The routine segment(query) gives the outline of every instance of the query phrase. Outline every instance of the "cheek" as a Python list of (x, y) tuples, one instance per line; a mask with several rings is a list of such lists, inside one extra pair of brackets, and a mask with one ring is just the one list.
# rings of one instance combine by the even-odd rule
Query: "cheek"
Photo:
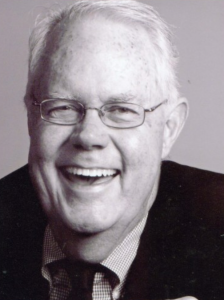
[(138, 172), (140, 168), (143, 170), (147, 169), (151, 164), (155, 164), (160, 162), (161, 158), (162, 146), (162, 123), (155, 123), (152, 125), (147, 123), (143, 123), (145, 124), (132, 130), (127, 130), (122, 138), (121, 137), (117, 143), (117, 146), (122, 154), (123, 164), (125, 169), (132, 168), (136, 169)]
[[(123, 160), (124, 172), (123, 177), (121, 183), (123, 192), (126, 198), (133, 199), (132, 205), (134, 210), (136, 206), (140, 209), (144, 209), (147, 204), (147, 200), (151, 192), (156, 179), (159, 173), (161, 163), (162, 149), (162, 127), (155, 125), (159, 124), (154, 123), (155, 127), (153, 126), (149, 127), (147, 123), (143, 127), (135, 128), (138, 130), (135, 133), (130, 131), (127, 135), (123, 140), (123, 150), (122, 154)], [(142, 199), (141, 203), (135, 201), (135, 199)]]
[(45, 121), (40, 121), (36, 123), (36, 124), (32, 129), (30, 136), (30, 156), (34, 159), (38, 160), (53, 161), (59, 154), (60, 150), (62, 146), (70, 136), (70, 132), (63, 127), (59, 127), (59, 126), (48, 123), (42, 123)]

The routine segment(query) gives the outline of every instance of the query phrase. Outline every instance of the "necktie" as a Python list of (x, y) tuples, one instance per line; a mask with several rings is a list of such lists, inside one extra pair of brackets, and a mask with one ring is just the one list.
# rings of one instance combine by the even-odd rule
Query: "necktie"
[(72, 262), (66, 259), (54, 262), (49, 265), (50, 270), (52, 275), (55, 273), (58, 268), (63, 268), (67, 273), (70, 279), (72, 288), (71, 292), (66, 300), (92, 300), (93, 283), (94, 279), (95, 273), (98, 272), (104, 273), (104, 275), (109, 281), (112, 288), (114, 288), (119, 282), (117, 275), (112, 271), (100, 264), (92, 264), (84, 262)]
[(72, 287), (72, 290), (69, 295), (67, 300), (92, 300), (92, 296), (93, 282), (95, 274), (98, 270), (98, 265), (96, 264), (90, 264), (82, 262), (73, 264), (73, 263), (68, 262), (65, 268), (70, 278)]

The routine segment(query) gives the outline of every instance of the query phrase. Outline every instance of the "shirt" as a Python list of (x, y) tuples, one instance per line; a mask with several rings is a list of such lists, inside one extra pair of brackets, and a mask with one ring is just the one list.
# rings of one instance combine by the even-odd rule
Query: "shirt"
[[(96, 273), (94, 278), (93, 289), (93, 300), (115, 300), (119, 298), (128, 273), (128, 271), (136, 255), (140, 240), (140, 237), (145, 226), (147, 214), (125, 238), (101, 264), (114, 272), (119, 277), (119, 282), (116, 286), (112, 288), (103, 273)], [(42, 275), (49, 281), (50, 287), (50, 300), (66, 300), (71, 290), (71, 286), (69, 278), (65, 270), (61, 269), (55, 278), (51, 278), (51, 275), (47, 266), (48, 263), (65, 258), (65, 256), (55, 239), (48, 224), (45, 231), (43, 252)]]

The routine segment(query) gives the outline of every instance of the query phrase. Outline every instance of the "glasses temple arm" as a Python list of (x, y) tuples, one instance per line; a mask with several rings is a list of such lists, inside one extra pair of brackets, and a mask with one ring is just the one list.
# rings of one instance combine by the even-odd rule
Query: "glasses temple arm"
[(152, 107), (149, 109), (145, 109), (145, 112), (152, 112), (162, 105), (168, 102), (167, 98), (166, 100), (165, 100), (157, 105)]

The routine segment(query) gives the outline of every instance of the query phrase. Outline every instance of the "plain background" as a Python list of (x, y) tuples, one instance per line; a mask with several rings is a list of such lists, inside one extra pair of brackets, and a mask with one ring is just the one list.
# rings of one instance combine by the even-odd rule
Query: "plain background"
[[(157, 9), (162, 17), (171, 25), (174, 32), (175, 41), (180, 54), (180, 61), (178, 70), (181, 86), (181, 93), (188, 98), (190, 105), (190, 114), (186, 126), (168, 158), (181, 163), (219, 172), (224, 172), (224, 0), (145, 0), (144, 2), (151, 4)], [(0, 159), (1, 163), (0, 172), (0, 178), (27, 163), (29, 141), (26, 123), (26, 111), (23, 104), (23, 97), (25, 90), (27, 75), (28, 45), (28, 38), (37, 15), (43, 12), (48, 8), (63, 5), (70, 1), (40, 0), (0, 0), (0, 86), (1, 96), (0, 119)]]

